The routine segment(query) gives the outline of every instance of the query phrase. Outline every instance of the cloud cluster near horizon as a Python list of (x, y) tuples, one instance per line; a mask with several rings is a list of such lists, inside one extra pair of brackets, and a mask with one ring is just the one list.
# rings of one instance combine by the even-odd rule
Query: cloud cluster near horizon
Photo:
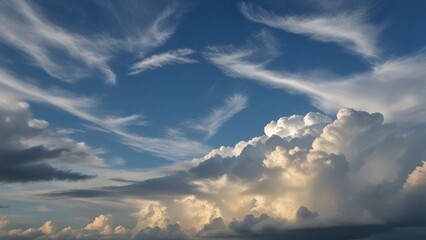
[(284, 236), (293, 234), (303, 236), (303, 229), (309, 229), (330, 237), (320, 229), (329, 229), (331, 233), (345, 227), (349, 235), (358, 229), (369, 229), (362, 237), (425, 223), (426, 219), (422, 212), (425, 208), (420, 204), (425, 197), (426, 178), (424, 173), (426, 154), (421, 143), (426, 140), (426, 130), (420, 128), (415, 132), (407, 132), (394, 123), (384, 123), (382, 114), (341, 108), (335, 121), (320, 113), (310, 113), (305, 116), (284, 117), (265, 125), (265, 135), (237, 143), (234, 147), (222, 147), (213, 151), (198, 161), (197, 165), (185, 171), (179, 171), (167, 176), (121, 186), (110, 186), (92, 189), (86, 194), (84, 190), (70, 190), (48, 193), (44, 197), (59, 199), (63, 197), (81, 199), (107, 196), (113, 199), (144, 200), (139, 212), (133, 215), (139, 221), (130, 232), (137, 238), (149, 234), (169, 238), (172, 231), (178, 238), (211, 237)]

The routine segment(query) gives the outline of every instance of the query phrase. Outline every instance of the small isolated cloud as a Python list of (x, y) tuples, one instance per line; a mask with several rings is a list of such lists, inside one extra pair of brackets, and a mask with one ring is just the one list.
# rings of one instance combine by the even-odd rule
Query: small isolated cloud
[(206, 139), (210, 138), (215, 135), (222, 125), (231, 118), (235, 115), (241, 111), (246, 108), (248, 98), (244, 95), (236, 93), (226, 99), (224, 105), (220, 107), (212, 109), (209, 115), (201, 119), (189, 122), (188, 125), (189, 128), (202, 132), (206, 134)]
[(248, 20), (259, 23), (282, 30), (311, 37), (313, 39), (324, 42), (333, 42), (362, 56), (368, 58), (377, 58), (379, 55), (378, 43), (378, 38), (381, 28), (368, 23), (366, 19), (366, 14), (362, 11), (355, 11), (340, 13), (332, 13), (320, 15), (304, 16), (278, 16), (265, 10), (260, 8), (256, 8), (249, 4), (242, 2), (239, 6), (240, 10)]
[(194, 52), (193, 50), (186, 48), (174, 50), (159, 54), (153, 55), (138, 62), (131, 66), (131, 70), (130, 75), (135, 75), (147, 70), (151, 70), (162, 67), (166, 65), (179, 64), (192, 63), (196, 63), (197, 61), (188, 57), (188, 56), (193, 54)]

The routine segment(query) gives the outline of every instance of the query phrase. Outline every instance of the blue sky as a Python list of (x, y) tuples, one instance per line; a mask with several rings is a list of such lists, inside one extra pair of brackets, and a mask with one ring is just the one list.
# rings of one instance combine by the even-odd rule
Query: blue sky
[[(240, 236), (239, 229), (252, 217), (259, 223), (266, 221), (285, 233), (286, 227), (280, 227), (285, 218), (299, 228), (323, 226), (335, 227), (332, 223), (350, 223), (356, 226), (401, 223), (413, 216), (387, 216), (359, 203), (366, 215), (358, 216), (347, 213), (344, 206), (335, 207), (314, 204), (298, 195), (288, 199), (272, 191), (261, 192), (260, 182), (274, 179), (277, 162), (301, 151), (311, 160), (316, 150), (324, 153), (337, 170), (341, 160), (351, 168), (346, 177), (355, 184), (347, 187), (359, 190), (358, 199), (370, 199), (364, 192), (387, 183), (399, 190), (415, 186), (420, 195), (424, 192), (418, 176), (426, 154), (418, 144), (424, 139), (426, 87), (425, 22), (426, 3), (422, 1), (209, 1), (17, 1), (0, 3), (0, 116), (2, 120), (0, 162), (4, 166), (0, 180), (0, 236), (45, 239), (66, 235), (59, 230), (69, 226), (75, 230), (65, 233), (77, 239), (82, 236), (97, 239), (112, 237), (155, 238), (152, 228), (174, 233), (176, 238)], [(239, 211), (220, 203), (227, 199), (244, 198), (259, 203)], [(221, 186), (224, 181), (239, 194), (221, 198), (212, 185)], [(307, 182), (303, 189), (312, 189), (307, 180), (289, 166), (278, 165), (295, 175), (291, 180)], [(277, 204), (290, 204), (292, 208), (272, 209), (260, 204), (269, 200)], [(194, 220), (187, 212), (197, 212), (200, 205), (212, 211), (197, 214), (208, 219)], [(326, 182), (318, 188), (332, 189), (336, 197), (346, 193)], [(206, 225), (221, 222), (226, 227), (208, 233)], [(28, 235), (22, 231), (30, 227), (39, 226), (47, 221), (53, 221)], [(368, 237), (379, 240), (388, 233), (380, 233)], [(409, 200), (403, 201), (397, 208), (403, 210)], [(320, 220), (302, 222), (303, 216)], [(255, 234), (264, 233), (253, 227), (249, 232)], [(189, 229), (193, 221), (204, 224)], [(227, 160), (233, 167), (225, 171)], [(220, 169), (222, 173), (204, 173)], [(392, 149), (400, 151), (392, 156)], [(270, 182), (279, 186), (282, 182)], [(398, 232), (406, 229), (391, 229)], [(400, 140), (403, 144), (394, 146)]]

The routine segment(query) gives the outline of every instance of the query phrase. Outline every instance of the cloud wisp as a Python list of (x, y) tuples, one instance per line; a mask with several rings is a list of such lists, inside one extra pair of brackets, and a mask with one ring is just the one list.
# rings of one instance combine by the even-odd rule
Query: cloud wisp
[(187, 124), (189, 128), (202, 132), (206, 134), (205, 139), (208, 139), (215, 135), (222, 125), (231, 118), (247, 107), (247, 103), (248, 99), (247, 96), (237, 93), (236, 93), (226, 99), (224, 105), (220, 107), (212, 109), (209, 115), (201, 119), (188, 122)]
[(0, 41), (19, 50), (28, 56), (36, 64), (52, 77), (68, 82), (73, 82), (79, 79), (88, 77), (98, 73), (102, 74), (105, 82), (112, 85), (116, 83), (116, 75), (108, 64), (114, 53), (118, 50), (139, 51), (148, 51), (164, 43), (174, 32), (176, 25), (175, 19), (178, 14), (175, 12), (177, 8), (168, 7), (155, 19), (150, 23), (142, 25), (147, 27), (137, 30), (138, 34), (133, 34), (122, 39), (116, 39), (104, 33), (98, 35), (99, 37), (93, 37), (71, 32), (53, 23), (44, 17), (41, 11), (35, 6), (24, 1), (15, 1), (11, 2), (2, 2), (0, 6)]
[(426, 110), (424, 106), (426, 86), (424, 80), (426, 65), (426, 57), (424, 52), (403, 57), (387, 60), (374, 66), (371, 70), (349, 76), (333, 77), (315, 76), (299, 73), (280, 72), (267, 69), (266, 64), (253, 61), (258, 53), (253, 50), (244, 48), (238, 49), (216, 47), (208, 49), (205, 56), (225, 73), (231, 76), (257, 81), (270, 86), (308, 95), (315, 106), (327, 113), (331, 113), (342, 107), (349, 106), (374, 112), (378, 111), (383, 113), (387, 121), (400, 121), (416, 123), (420, 123), (424, 120)]
[(150, 56), (138, 62), (131, 66), (131, 70), (130, 75), (135, 75), (140, 73), (144, 71), (160, 68), (166, 65), (179, 64), (192, 63), (196, 63), (197, 61), (188, 57), (190, 55), (194, 53), (193, 49), (184, 48), (170, 51)]
[(6, 91), (22, 100), (31, 101), (48, 105), (53, 106), (93, 125), (97, 129), (114, 134), (120, 138), (123, 143), (128, 145), (139, 151), (146, 151), (165, 158), (174, 160), (188, 158), (203, 154), (209, 150), (208, 147), (198, 142), (181, 137), (173, 138), (156, 138), (146, 137), (131, 133), (126, 130), (127, 126), (136, 124), (140, 126), (141, 122), (139, 115), (133, 115), (125, 117), (119, 117), (105, 116), (97, 109), (98, 103), (94, 99), (75, 96), (63, 91), (57, 90), (45, 90), (29, 83), (23, 82), (5, 71), (0, 70), (0, 86)]
[(377, 58), (381, 55), (378, 46), (378, 36), (381, 30), (380, 26), (374, 26), (366, 22), (366, 14), (362, 11), (354, 11), (343, 13), (335, 13), (319, 15), (305, 16), (278, 16), (263, 9), (255, 7), (244, 2), (239, 4), (240, 10), (247, 19), (253, 22), (264, 24), (264, 25), (289, 32), (308, 36), (315, 40), (325, 42), (331, 42), (336, 43), (349, 50), (366, 58)]

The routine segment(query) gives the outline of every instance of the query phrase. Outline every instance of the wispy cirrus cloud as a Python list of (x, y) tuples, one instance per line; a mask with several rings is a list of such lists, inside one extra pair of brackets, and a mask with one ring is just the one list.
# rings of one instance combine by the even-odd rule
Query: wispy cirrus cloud
[(247, 96), (237, 93), (236, 93), (226, 98), (223, 106), (214, 108), (210, 111), (210, 114), (203, 118), (196, 120), (188, 122), (188, 127), (195, 130), (202, 132), (206, 134), (205, 138), (208, 139), (215, 135), (222, 125), (231, 118), (238, 113), (247, 107), (247, 103), (248, 99)]
[(35, 85), (21, 81), (16, 77), (5, 71), (0, 69), (0, 85), (5, 93), (14, 94), (18, 99), (35, 102), (53, 106), (91, 124), (98, 129), (115, 135), (119, 137), (121, 142), (139, 151), (146, 151), (165, 158), (174, 160), (175, 159), (189, 158), (207, 152), (210, 148), (198, 142), (183, 137), (167, 138), (158, 138), (146, 137), (132, 133), (126, 130), (126, 127), (130, 125), (139, 125), (143, 122), (138, 115), (132, 115), (124, 117), (107, 116), (98, 110), (98, 103), (95, 99), (84, 97), (79, 97), (61, 90), (44, 90)]
[(193, 49), (184, 48), (170, 51), (150, 56), (138, 62), (131, 66), (131, 72), (128, 74), (133, 75), (138, 74), (144, 71), (153, 69), (160, 68), (166, 65), (178, 64), (191, 63), (196, 63), (197, 61), (188, 57), (190, 55), (194, 53)]
[(426, 109), (424, 104), (426, 87), (424, 80), (426, 65), (426, 57), (424, 52), (398, 58), (390, 59), (375, 65), (371, 70), (349, 76), (335, 77), (314, 76), (302, 73), (294, 73), (269, 70), (263, 62), (255, 62), (258, 49), (242, 48), (238, 49), (215, 47), (208, 49), (205, 55), (210, 61), (230, 76), (254, 80), (276, 88), (280, 88), (308, 95), (317, 107), (329, 113), (333, 112), (342, 107), (348, 106), (359, 109), (382, 112), (388, 121), (396, 120), (415, 123), (421, 123), (425, 116)]
[[(124, 31), (128, 34), (122, 38), (114, 38), (108, 33), (101, 33), (93, 37), (69, 31), (49, 21), (37, 7), (24, 1), (15, 1), (11, 2), (1, 2), (0, 7), (0, 41), (19, 50), (29, 57), (34, 64), (39, 66), (52, 77), (68, 82), (73, 82), (79, 79), (101, 73), (106, 83), (113, 85), (116, 81), (116, 75), (108, 64), (114, 53), (119, 50), (136, 51), (137, 54), (148, 51), (162, 44), (173, 35), (177, 24), (176, 20), (180, 14), (176, 5), (169, 6), (154, 19), (142, 24), (138, 23), (140, 27), (131, 33)], [(116, 8), (110, 8), (111, 12)]]
[(334, 42), (355, 53), (367, 58), (379, 58), (380, 51), (377, 45), (378, 40), (378, 36), (382, 28), (379, 26), (375, 26), (368, 23), (365, 12), (361, 10), (346, 12), (307, 16), (279, 16), (260, 8), (256, 8), (249, 4), (242, 2), (239, 6), (240, 10), (247, 19), (253, 22), (260, 23), (275, 28), (289, 32), (308, 36), (316, 40), (324, 42)]

